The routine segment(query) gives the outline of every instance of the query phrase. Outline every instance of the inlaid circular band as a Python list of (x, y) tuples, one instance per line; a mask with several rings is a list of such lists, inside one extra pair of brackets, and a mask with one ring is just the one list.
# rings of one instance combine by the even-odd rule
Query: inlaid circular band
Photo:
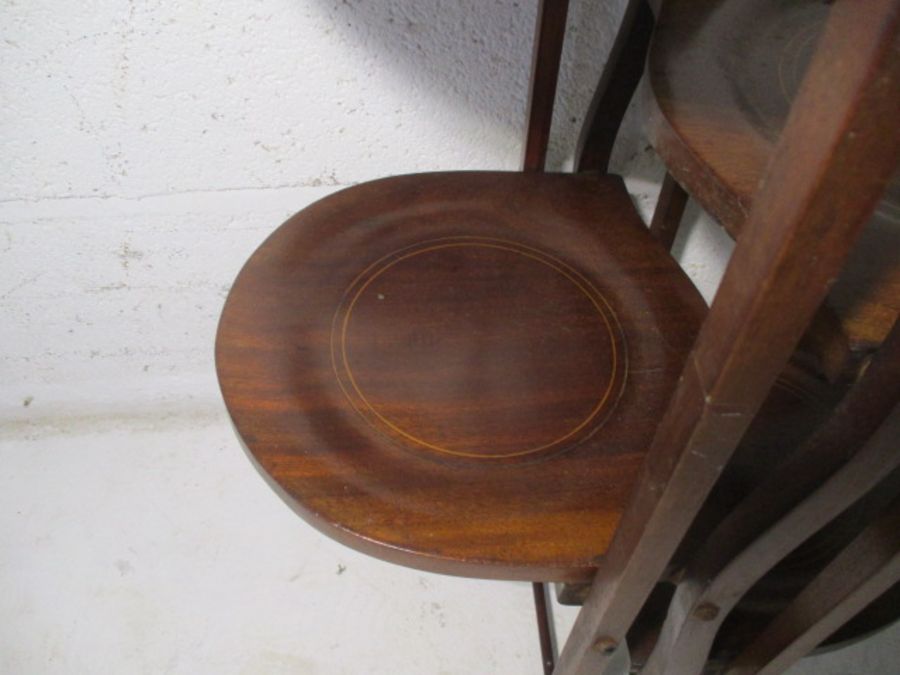
[(510, 459), (562, 451), (584, 441), (604, 423), (622, 391), (628, 367), (623, 335), (611, 305), (591, 281), (563, 261), (536, 248), (501, 239), (467, 236), (429, 240), (388, 254), (362, 271), (346, 290), (332, 321), (331, 350), (333, 369), (347, 400), (369, 424), (407, 448), (475, 459)]

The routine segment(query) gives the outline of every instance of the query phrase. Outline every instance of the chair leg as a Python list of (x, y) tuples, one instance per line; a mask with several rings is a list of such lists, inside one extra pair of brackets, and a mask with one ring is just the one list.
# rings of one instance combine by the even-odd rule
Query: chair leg
[(547, 592), (545, 584), (540, 582), (534, 582), (532, 586), (541, 651), (544, 675), (552, 675), (555, 665), (555, 645), (551, 607), (547, 600)]

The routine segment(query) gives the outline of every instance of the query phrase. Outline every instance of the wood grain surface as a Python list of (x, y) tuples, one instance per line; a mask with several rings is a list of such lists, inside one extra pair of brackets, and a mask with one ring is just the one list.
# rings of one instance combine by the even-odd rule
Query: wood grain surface
[[(649, 53), (644, 97), (648, 113), (646, 124), (648, 135), (671, 175), (736, 238), (740, 234), (795, 97), (828, 16), (830, 3), (808, 0), (786, 3), (775, 0), (666, 0), (659, 11), (653, 43)], [(840, 342), (855, 353), (866, 354), (879, 345), (900, 313), (900, 182), (895, 175), (891, 186), (858, 243), (845, 272), (829, 296), (828, 303), (837, 316), (836, 332), (824, 337), (831, 345), (817, 351), (833, 352)], [(900, 111), (884, 111), (894, 119), (900, 118)]]
[(619, 178), (606, 176), (467, 172), (405, 176), (361, 184), (320, 201), (289, 220), (260, 247), (241, 272), (226, 302), (217, 337), (217, 368), (228, 409), (253, 461), (285, 500), (311, 523), (349, 546), (392, 561), (434, 571), (491, 578), (570, 581), (588, 579), (612, 535), (658, 421), (706, 310), (692, 284), (641, 223)]
[(666, 414), (659, 424), (636, 491), (628, 505), (557, 664), (556, 675), (585, 675), (602, 671), (608, 665), (710, 491), (824, 299), (873, 212), (900, 158), (900, 135), (896, 134), (895, 112), (900, 109), (899, 0), (868, 0), (862, 12), (858, 3), (850, 0), (833, 4), (820, 46), (809, 66), (736, 247)]

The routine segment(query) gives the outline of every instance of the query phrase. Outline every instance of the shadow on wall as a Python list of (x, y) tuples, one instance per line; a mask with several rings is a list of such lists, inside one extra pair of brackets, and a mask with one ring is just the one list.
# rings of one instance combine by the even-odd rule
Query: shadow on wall
[[(448, 106), (466, 108), (494, 124), (519, 134), (523, 133), (537, 0), (318, 0), (332, 25), (343, 38), (370, 51), (373, 59), (396, 71), (399, 77), (442, 98)], [(624, 0), (570, 0), (569, 27), (565, 43), (548, 168), (561, 169), (572, 156), (577, 135), (621, 17)]]

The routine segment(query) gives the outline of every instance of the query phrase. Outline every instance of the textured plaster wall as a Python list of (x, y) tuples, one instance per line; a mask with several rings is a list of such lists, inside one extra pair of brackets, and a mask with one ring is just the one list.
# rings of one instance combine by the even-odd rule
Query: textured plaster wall
[[(519, 161), (535, 4), (534, 0), (367, 0), (225, 0), (190, 2), (151, 0), (88, 0), (78, 3), (4, 0), (0, 5), (0, 137), (0, 417), (18, 430), (36, 423), (68, 426), (112, 414), (168, 414), (218, 406), (210, 357), (216, 319), (231, 280), (251, 250), (286, 216), (335, 189), (383, 175), (435, 169), (515, 169)], [(564, 167), (621, 9), (617, 2), (573, 2), (550, 165)], [(631, 125), (619, 153), (645, 210), (652, 202), (659, 174)], [(704, 252), (704, 238), (725, 245), (710, 228), (693, 237), (696, 253), (687, 264), (710, 289), (718, 264)]]
[[(24, 422), (137, 410), (135, 406), (214, 405), (211, 350), (216, 317), (231, 280), (252, 248), (286, 216), (334, 189), (386, 174), (449, 168), (516, 168), (518, 159), (534, 2), (494, 2), (272, 0), (197, 2), (94, 0), (66, 3), (44, 1), (0, 3), (0, 137), (3, 149), (0, 176), (0, 417)], [(598, 15), (578, 49), (602, 43), (604, 14)]]

